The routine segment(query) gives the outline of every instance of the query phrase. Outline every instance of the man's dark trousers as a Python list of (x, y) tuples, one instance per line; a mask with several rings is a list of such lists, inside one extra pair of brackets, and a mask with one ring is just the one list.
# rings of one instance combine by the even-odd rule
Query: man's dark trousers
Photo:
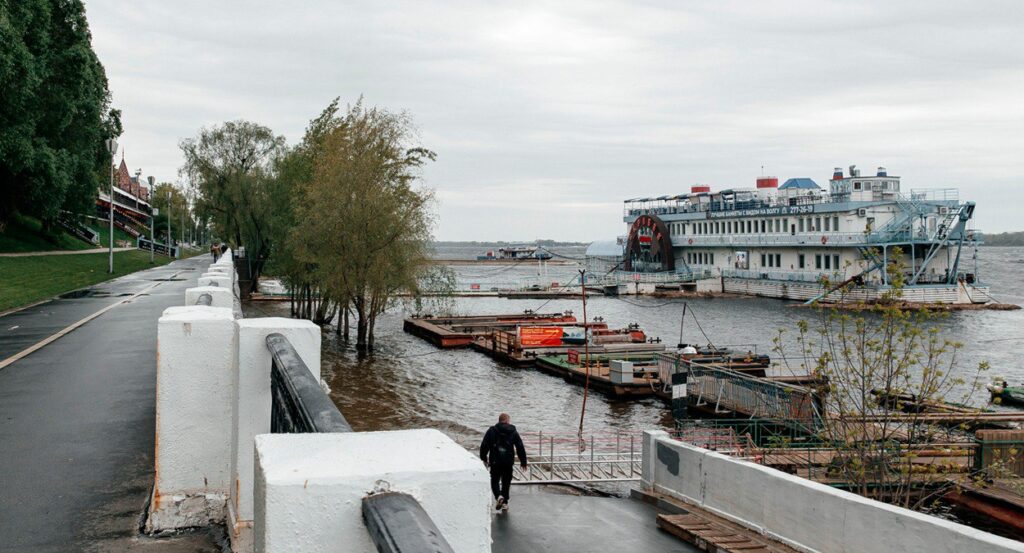
[(500, 496), (508, 500), (509, 498), (510, 487), (512, 479), (514, 464), (502, 465), (494, 464), (490, 466), (491, 486), (492, 492), (496, 500)]

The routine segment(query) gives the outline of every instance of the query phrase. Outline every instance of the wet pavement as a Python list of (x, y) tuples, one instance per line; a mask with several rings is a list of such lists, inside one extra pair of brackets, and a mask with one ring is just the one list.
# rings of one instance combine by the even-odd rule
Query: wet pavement
[(575, 551), (620, 553), (630, 551), (657, 553), (694, 552), (700, 550), (659, 529), (656, 523), (657, 508), (635, 499), (578, 495), (554, 487), (514, 486), (511, 492), (512, 499), (507, 513), (493, 515), (492, 528), (492, 553), (520, 553), (524, 552), (547, 553)]
[(168, 539), (155, 539), (139, 536), (138, 527), (153, 484), (156, 365), (156, 321), (165, 308), (183, 303), (185, 289), (192, 286), (211, 259), (205, 255), (126, 276), (91, 288), (91, 293), (48, 302), (0, 318), (0, 361), (97, 311), (145, 290), (144, 294), (115, 307), (54, 342), (0, 370), (0, 551), (220, 551), (214, 531), (205, 530)]

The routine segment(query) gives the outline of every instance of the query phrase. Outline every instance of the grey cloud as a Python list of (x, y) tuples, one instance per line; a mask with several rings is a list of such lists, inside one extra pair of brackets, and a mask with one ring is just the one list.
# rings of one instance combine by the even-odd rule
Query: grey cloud
[(107, 69), (116, 105), (124, 110), (128, 162), (163, 180), (172, 180), (181, 161), (176, 142), (204, 126), (235, 118), (255, 119), (296, 141), (307, 123), (335, 95), (352, 102), (362, 93), (368, 102), (412, 113), (426, 145), (438, 151), (439, 160), (425, 171), (426, 183), (438, 190), (439, 239), (606, 238), (622, 233), (620, 200), (637, 195), (676, 193), (699, 181), (718, 186), (749, 185), (762, 168), (780, 177), (807, 176), (824, 181), (834, 165), (887, 166), (914, 188), (959, 186), (962, 198), (978, 201), (978, 226), (990, 232), (1017, 229), (1016, 214), (1024, 205), (1019, 186), (1024, 123), (1024, 10), (1018, 2), (624, 2), (501, 3), (497, 2), (86, 2), (96, 48)]

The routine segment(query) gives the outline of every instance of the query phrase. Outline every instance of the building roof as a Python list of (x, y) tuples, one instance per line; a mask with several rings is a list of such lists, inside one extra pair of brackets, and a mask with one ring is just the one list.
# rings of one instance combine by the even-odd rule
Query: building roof
[(783, 185), (779, 187), (780, 190), (789, 189), (822, 189), (811, 178), (789, 178)]
[(623, 247), (614, 240), (593, 241), (588, 247), (585, 254), (588, 257), (621, 257), (623, 254)]

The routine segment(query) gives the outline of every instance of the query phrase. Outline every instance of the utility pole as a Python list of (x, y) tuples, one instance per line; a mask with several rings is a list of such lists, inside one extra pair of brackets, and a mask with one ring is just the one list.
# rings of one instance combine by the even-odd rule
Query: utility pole
[[(158, 216), (158, 210), (151, 205), (150, 245), (151, 252), (150, 259), (151, 265), (155, 262), (154, 258), (155, 254), (155, 231), (154, 227), (155, 225), (154, 221), (157, 214)], [(155, 194), (155, 177), (151, 176), (148, 177), (149, 189), (149, 194), (147, 199), (151, 201)]]
[(107, 149), (111, 155), (110, 183), (109, 194), (109, 229), (110, 233), (109, 250), (109, 263), (108, 272), (113, 275), (114, 269), (113, 264), (114, 232), (114, 159), (118, 146), (117, 141), (112, 138), (105, 141)]
[(170, 211), (171, 203), (171, 185), (168, 183), (167, 194), (167, 242), (168, 254), (170, 257), (171, 249), (171, 244), (173, 239), (171, 232), (171, 209)]

